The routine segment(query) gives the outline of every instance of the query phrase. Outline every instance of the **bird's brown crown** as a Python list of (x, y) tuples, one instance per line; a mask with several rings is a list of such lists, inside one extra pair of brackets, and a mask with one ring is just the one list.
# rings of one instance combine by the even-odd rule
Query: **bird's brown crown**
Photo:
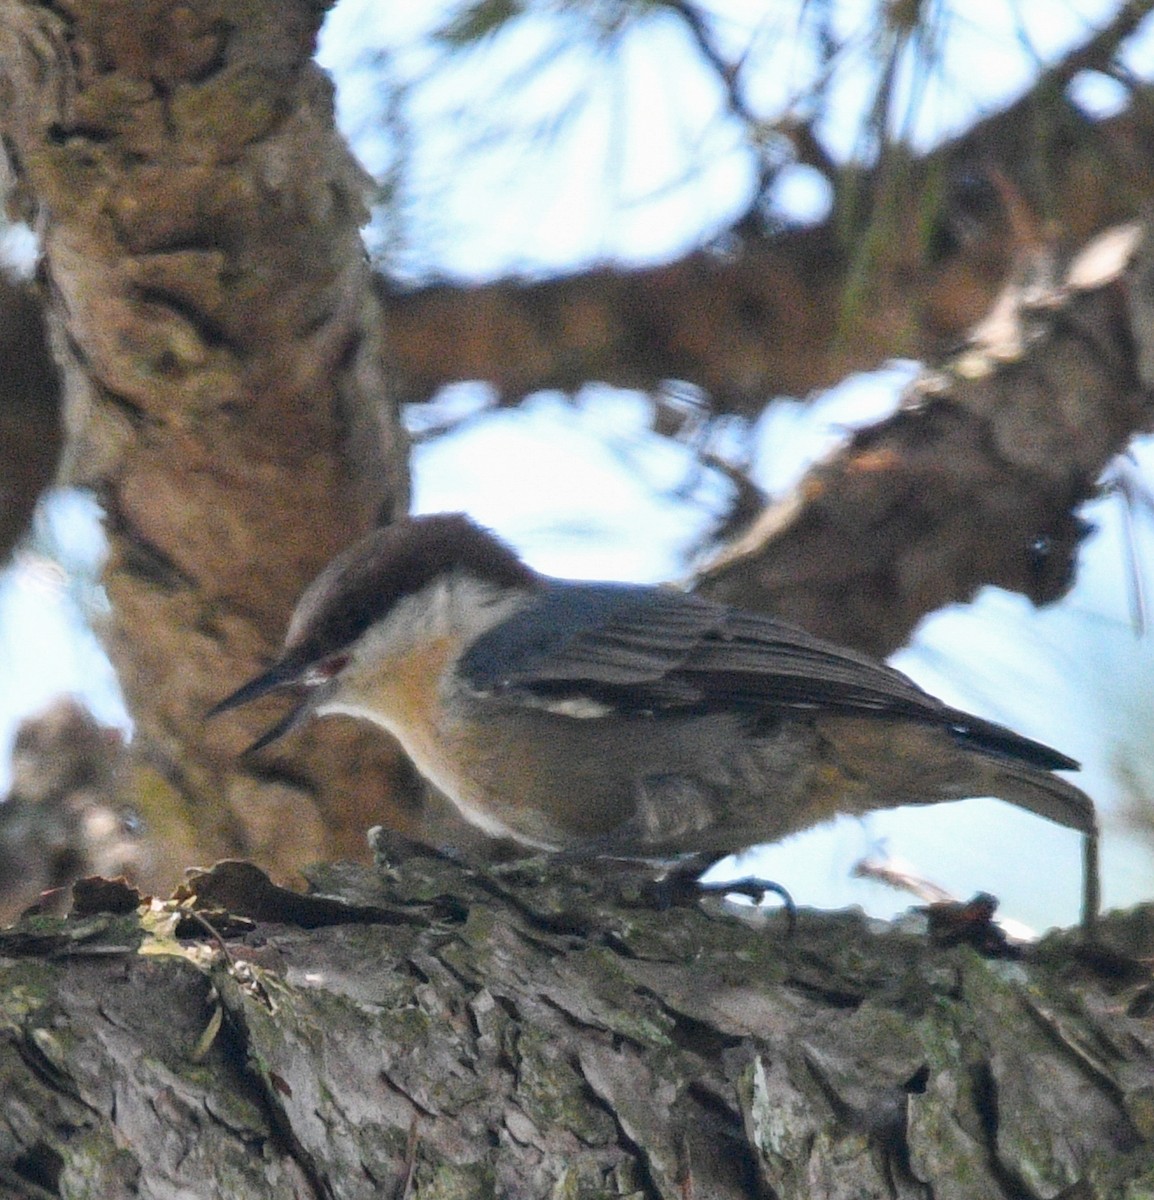
[(309, 586), (296, 607), (286, 638), (284, 658), (300, 665), (318, 662), (349, 647), (367, 628), (388, 614), (400, 601), (419, 592), (438, 579), (459, 571), (500, 588), (533, 588), (539, 579), (504, 543), (460, 513), (407, 517), (370, 533), (335, 558)]

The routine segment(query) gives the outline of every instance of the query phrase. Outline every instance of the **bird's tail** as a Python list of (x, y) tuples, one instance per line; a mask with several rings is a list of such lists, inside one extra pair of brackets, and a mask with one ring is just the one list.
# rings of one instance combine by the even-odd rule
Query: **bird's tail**
[(1081, 922), (1084, 935), (1090, 942), (1094, 940), (1100, 901), (1100, 886), (1098, 832), (1094, 805), (1088, 796), (1075, 785), (1047, 771), (1024, 763), (998, 762), (993, 768), (991, 794), (1083, 834), (1083, 877)]
[(990, 794), (1069, 828), (1088, 834), (1095, 833), (1097, 828), (1095, 810), (1092, 801), (1079, 787), (1050, 772), (1027, 764), (1004, 761), (990, 764), (991, 785)]

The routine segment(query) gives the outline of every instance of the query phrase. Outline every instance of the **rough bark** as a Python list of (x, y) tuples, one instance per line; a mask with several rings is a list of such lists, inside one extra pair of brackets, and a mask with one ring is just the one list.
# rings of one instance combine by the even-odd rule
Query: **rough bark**
[[(91, 902), (66, 925), (36, 917), (0, 939), (0, 1196), (687, 1196), (1138, 1197), (1154, 1189), (1154, 1064), (1149, 973), (1133, 962), (1154, 952), (1149, 912), (1107, 925), (1121, 953), (1078, 954), (1065, 942), (1023, 963), (994, 963), (847, 915), (749, 927), (715, 907), (661, 913), (524, 865), (496, 876), (420, 857), (398, 860), (384, 877), (332, 871), (318, 880), (347, 904), (291, 897), (237, 866), (196, 883), (204, 917)], [(379, 312), (357, 240), (363, 181), (332, 130), (328, 85), (308, 62), (318, 11), (291, 4), (0, 3), (0, 119), (15, 198), (43, 231), (51, 334), (63, 375), (72, 474), (95, 487), (109, 513), (111, 645), (138, 723), (138, 800), (177, 861), (242, 848), (275, 868), (354, 849), (366, 824), (411, 819), (383, 798), (399, 767), (377, 743), (321, 725), (258, 777), (235, 765), (244, 719), (206, 736), (200, 713), (266, 655), (301, 584), (336, 547), (405, 504), (404, 449), (385, 389)], [(255, 913), (253, 928), (227, 918), (224, 909)], [(223, 935), (190, 942), (205, 919)], [(1120, 322), (1118, 296), (1101, 293)]]
[[(91, 912), (61, 925), (41, 920), (0, 937), (0, 1197), (131, 1197), (550, 1198), (889, 1200), (1133, 1200), (1154, 1190), (1154, 1050), (1148, 958), (1154, 950), (1154, 912), (1148, 908), (1105, 922), (1106, 948), (1087, 951), (1072, 934), (1052, 938), (1020, 961), (983, 959), (970, 947), (934, 948), (919, 929), (888, 927), (855, 914), (802, 913), (792, 938), (781, 915), (742, 920), (720, 903), (659, 912), (626, 897), (613, 902), (580, 871), (565, 879), (523, 867), (499, 877), (420, 857), (395, 863), (382, 878), (354, 868), (317, 879), (345, 902), (278, 893), (250, 867), (227, 865), (194, 885), (223, 939), (179, 913)], [(256, 913), (255, 926), (225, 916), (224, 907)]]
[(407, 504), (406, 449), (387, 390), (378, 311), (359, 235), (367, 181), (333, 129), (331, 84), (310, 60), (322, 10), (309, 3), (5, 3), (0, 8), (0, 105), (9, 191), (40, 232), (52, 341), (63, 374), (69, 477), (94, 487), (104, 507), (111, 550), (104, 580), (113, 607), (105, 636), (136, 723), (141, 770), (136, 799), (159, 838), (173, 848), (169, 869), (232, 849), (281, 867), (353, 851), (366, 824), (407, 819), (387, 798), (402, 767), (381, 741), (332, 727), (295, 742), (289, 767), (266, 767), (260, 777), (237, 765), (237, 753), (262, 716), (237, 717), (205, 731), (205, 709), (266, 659), (302, 586), (339, 547)]

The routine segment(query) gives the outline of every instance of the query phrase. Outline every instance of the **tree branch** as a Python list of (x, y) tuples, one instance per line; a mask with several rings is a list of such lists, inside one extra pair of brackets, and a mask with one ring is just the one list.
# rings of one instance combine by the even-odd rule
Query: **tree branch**
[(966, 601), (986, 583), (1020, 592), (1040, 605), (1062, 596), (1074, 579), (1076, 550), (1086, 531), (1075, 511), (1092, 493), (1107, 464), (1151, 418), (1152, 406), (1144, 360), (1154, 335), (1148, 312), (1148, 283), (1130, 262), (1149, 257), (1149, 234), (1132, 225), (1104, 237), (1076, 262), (1063, 288), (1040, 292), (1031, 279), (1011, 286), (969, 346), (938, 371), (923, 373), (896, 415), (858, 432), (843, 449), (811, 470), (791, 494), (766, 510), (746, 535), (701, 573), (700, 588), (712, 597), (789, 617), (826, 636), (884, 656), (905, 643), (920, 617), (950, 602)]
[(1029, 93), (920, 157), (891, 145), (879, 166), (867, 172), (851, 165), (829, 179), (837, 195), (830, 218), (816, 227), (750, 236), (748, 231), (717, 237), (718, 251), (699, 250), (673, 263), (638, 270), (601, 268), (538, 281), (507, 279), (474, 286), (442, 283), (404, 291), (380, 282), (404, 400), (421, 401), (450, 381), (477, 379), (493, 383), (502, 403), (514, 404), (531, 390), (572, 389), (591, 381), (647, 390), (675, 378), (703, 388), (714, 411), (757, 414), (774, 395), (804, 395), (897, 356), (932, 360), (952, 351), (993, 304), (1017, 261), (1043, 244), (1061, 259), (1107, 228), (1139, 216), (1154, 195), (1154, 94), (1149, 86), (1134, 87), (1127, 111), (1105, 120), (1090, 121), (1065, 98), (1064, 88), (1080, 70), (1103, 69), (1154, 4), (1121, 5), (1114, 19), (1038, 77)]
[(789, 1200), (950, 1196), (956, 1200), (1139, 1195), (1150, 1182), (1154, 1050), (1149, 1031), (1151, 912), (1107, 920), (1111, 948), (1088, 949), (1056, 936), (1008, 969), (963, 946), (947, 950), (855, 915), (802, 912), (792, 939), (783, 920), (728, 908), (719, 900), (658, 913), (624, 897), (613, 902), (583, 872), (482, 874), (425, 858), (393, 862), (385, 878), (352, 868), (318, 876), (323, 898), (277, 893), (242, 864), (227, 864), (191, 885), (219, 939), (178, 915), (90, 913), (56, 926), (44, 919), (0, 937), (0, 1170), (59, 1195), (106, 1200), (164, 1193), (376, 1199), (383, 1196), (544, 1197), (589, 1195), (738, 1200), (767, 1194)]

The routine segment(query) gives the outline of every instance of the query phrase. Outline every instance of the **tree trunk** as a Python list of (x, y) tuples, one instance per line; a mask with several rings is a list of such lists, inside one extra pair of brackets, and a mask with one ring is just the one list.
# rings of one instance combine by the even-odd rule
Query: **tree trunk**
[[(88, 889), (80, 913), (61, 925), (41, 916), (0, 937), (0, 1197), (689, 1197), (1102, 1198), (1134, 1200), (1154, 1192), (1154, 1044), (1149, 1025), (1154, 916), (1148, 910), (1106, 923), (1116, 951), (1091, 953), (1060, 937), (1022, 961), (993, 961), (852, 915), (803, 915), (792, 938), (780, 917), (740, 919), (717, 902), (668, 911), (611, 896), (579, 870), (476, 872), (432, 857), (400, 857), (380, 876), (348, 867), (316, 877), (340, 902), (281, 893), (250, 868), (225, 866), (193, 884), (202, 916)], [(0, 1), (0, 124), (14, 202), (42, 233), (50, 336), (62, 375), (70, 477), (93, 486), (105, 508), (110, 544), (108, 641), (137, 724), (135, 797), (168, 857), (152, 864), (160, 880), (197, 858), (243, 851), (281, 874), (310, 859), (355, 853), (368, 824), (416, 827), (405, 769), (378, 737), (326, 721), (296, 736), (258, 770), (235, 755), (268, 717), (266, 709), (204, 729), (202, 712), (264, 662), (302, 585), (336, 549), (407, 503), (406, 450), (387, 383), (380, 310), (358, 238), (366, 181), (333, 130), (329, 82), (310, 62), (319, 8), (290, 0), (195, 4), (132, 0)], [(1146, 415), (1131, 393), (1140, 373), (1127, 359), (1098, 454)], [(1071, 506), (1090, 485), (1091, 469), (1081, 457), (1073, 481), (1040, 491)], [(846, 480), (901, 457), (857, 442)], [(1109, 293), (1123, 352), (1134, 351), (1117, 285)]]
[(238, 764), (238, 752), (269, 713), (240, 715), (206, 729), (204, 711), (266, 661), (304, 584), (338, 548), (407, 506), (407, 446), (388, 393), (379, 310), (359, 234), (368, 182), (333, 128), (331, 84), (311, 60), (321, 8), (301, 2), (185, 5), (131, 0), (51, 6), (9, 0), (0, 7), (4, 147), (16, 201), (41, 234), (52, 343), (63, 373), (68, 479), (92, 486), (104, 507), (110, 550), (104, 580), (112, 606), (105, 637), (136, 725), (138, 775), (134, 798), (163, 853), (150, 875), (170, 886), (179, 868), (229, 852), (250, 854), (277, 870), (358, 851), (366, 826), (381, 819), (406, 828), (406, 767), (383, 741), (347, 727), (323, 727), (294, 740), (283, 757), (258, 769)]
[(33, 290), (10, 281), (0, 271), (0, 361), (3, 365), (3, 382), (0, 386), (0, 545), (0, 563), (5, 562), (28, 525), (39, 496), (52, 481), (56, 471), (62, 440), (59, 417), (59, 391), (55, 368), (47, 349), (44, 313)]
[[(1154, 988), (1143, 959), (1154, 953), (1154, 908), (1106, 920), (1103, 933), (1113, 949), (1088, 950), (1074, 935), (1055, 935), (1020, 960), (983, 958), (970, 946), (934, 947), (920, 928), (889, 927), (854, 913), (801, 913), (792, 937), (782, 914), (738, 913), (719, 900), (660, 912), (625, 893), (614, 901), (582, 871), (541, 873), (530, 863), (494, 876), (422, 856), (398, 860), (380, 877), (360, 868), (328, 869), (316, 882), (343, 902), (281, 892), (245, 864), (226, 864), (192, 884), (222, 939), (177, 910), (89, 914), (57, 926), (40, 919), (0, 938), (0, 1196), (112, 1200), (131, 1197), (515, 1198), (606, 1197), (717, 1200), (915, 1200), (1134, 1200), (1154, 1193)], [(256, 914), (249, 929), (224, 912)], [(104, 905), (125, 908), (115, 891)]]

